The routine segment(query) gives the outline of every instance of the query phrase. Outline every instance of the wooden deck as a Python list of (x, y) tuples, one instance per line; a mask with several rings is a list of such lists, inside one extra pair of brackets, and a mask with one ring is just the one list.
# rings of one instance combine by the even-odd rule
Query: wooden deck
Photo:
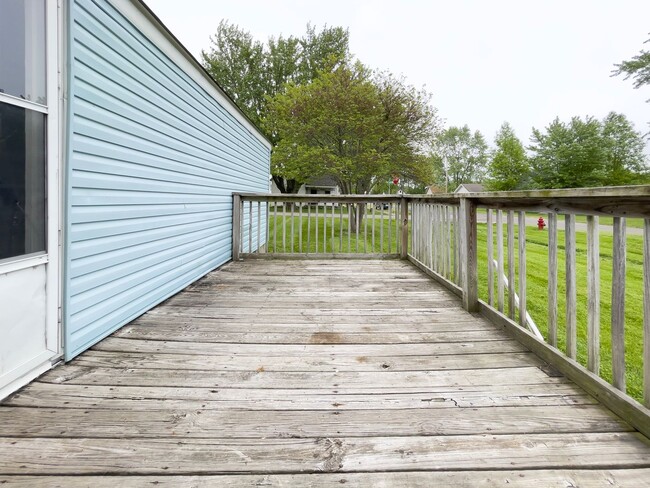
[(260, 486), (485, 487), (650, 486), (650, 442), (495, 326), (461, 308), (459, 300), (404, 261), (282, 261), (234, 262), (212, 273), (70, 362), (53, 370), (5, 401), (0, 408), (0, 483), (9, 486), (120, 487), (127, 486)]

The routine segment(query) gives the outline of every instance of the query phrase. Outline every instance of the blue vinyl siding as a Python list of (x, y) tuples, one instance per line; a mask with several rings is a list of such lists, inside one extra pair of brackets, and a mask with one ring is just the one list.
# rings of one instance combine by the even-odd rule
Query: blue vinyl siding
[(66, 209), (64, 321), (67, 359), (71, 359), (94, 343), (231, 258), (232, 192), (268, 192), (270, 150), (251, 126), (243, 124), (129, 22), (106, 0), (76, 0), (70, 5), (68, 155)]

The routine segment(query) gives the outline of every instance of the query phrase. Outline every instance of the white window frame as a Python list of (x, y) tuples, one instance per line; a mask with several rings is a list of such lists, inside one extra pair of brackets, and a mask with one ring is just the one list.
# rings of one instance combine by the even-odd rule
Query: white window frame
[(59, 74), (61, 63), (59, 54), (60, 40), (59, 6), (57, 0), (45, 0), (46, 56), (46, 64), (45, 69), (47, 106), (2, 93), (0, 93), (0, 102), (45, 114), (46, 118), (46, 187), (47, 197), (46, 220), (46, 251), (6, 258), (0, 262), (0, 274), (5, 274), (36, 266), (46, 265), (46, 347), (50, 355), (59, 354), (61, 350), (58, 311), (60, 304), (60, 285), (61, 281), (60, 264), (60, 249), (61, 179), (60, 163), (61, 159), (60, 146), (60, 104), (62, 99), (59, 89)]

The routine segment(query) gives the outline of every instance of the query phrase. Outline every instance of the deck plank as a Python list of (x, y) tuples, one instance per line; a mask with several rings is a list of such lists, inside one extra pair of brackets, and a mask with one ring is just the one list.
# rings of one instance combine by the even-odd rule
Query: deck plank
[(72, 361), (49, 372), (0, 404), (0, 482), (9, 486), (223, 486), (376, 486), (405, 487), (456, 486), (465, 487), (650, 486), (650, 442), (483, 317), (463, 311), (459, 300), (405, 261), (376, 261), (276, 261), (235, 262), (209, 274)]
[(57, 477), (35, 476), (11, 476), (3, 478), (4, 486), (15, 488), (31, 488), (45, 486), (52, 488), (86, 488), (90, 486), (97, 488), (138, 488), (144, 486), (154, 486), (158, 488), (231, 488), (286, 487), (319, 488), (338, 486), (353, 488), (430, 488), (435, 487), (480, 488), (502, 487), (511, 488), (565, 488), (569, 487), (596, 488), (604, 487), (613, 488), (650, 488), (650, 469), (570, 470), (475, 471), (412, 472), (291, 474), (287, 475), (236, 475), (176, 476), (157, 475), (143, 476), (63, 476)]

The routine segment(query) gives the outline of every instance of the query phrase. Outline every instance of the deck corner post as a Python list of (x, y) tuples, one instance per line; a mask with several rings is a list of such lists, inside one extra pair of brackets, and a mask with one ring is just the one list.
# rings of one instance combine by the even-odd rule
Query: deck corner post
[(461, 276), (461, 285), (463, 292), (463, 307), (470, 312), (477, 312), (479, 309), (478, 294), (478, 273), (477, 250), (477, 222), (476, 205), (472, 199), (468, 198), (460, 198), (460, 254)]
[(403, 196), (400, 201), (401, 211), (401, 246), (400, 259), (407, 259), (408, 255), (408, 200)]
[(241, 234), (241, 195), (237, 193), (233, 193), (233, 207), (232, 216), (233, 220), (232, 225), (232, 260), (236, 261), (240, 260)]

